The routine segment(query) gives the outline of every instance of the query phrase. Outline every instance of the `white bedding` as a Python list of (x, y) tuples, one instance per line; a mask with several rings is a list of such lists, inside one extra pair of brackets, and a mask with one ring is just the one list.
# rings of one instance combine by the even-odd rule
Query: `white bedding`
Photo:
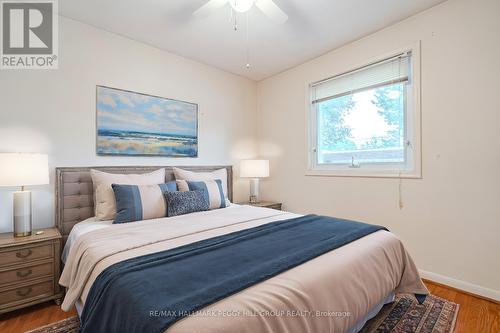
[(112, 226), (112, 220), (106, 221), (99, 221), (94, 216), (76, 224), (72, 229), (67, 239), (66, 243), (62, 252), (61, 259), (65, 265), (70, 250), (72, 246), (77, 240), (80, 237), (88, 232)]
[[(107, 220), (103, 221), (99, 220), (95, 217), (91, 217), (74, 225), (66, 241), (61, 257), (62, 262), (65, 264), (71, 248), (76, 242), (80, 237), (89, 232), (100, 229), (108, 228), (113, 226), (113, 220)], [(226, 209), (233, 209), (241, 205), (231, 203)], [(200, 212), (195, 214), (202, 215), (206, 215), (210, 216), (209, 211), (205, 212)], [(296, 214), (292, 214), (294, 218), (295, 217), (301, 216)]]
[[(249, 317), (223, 318), (189, 317), (176, 323), (167, 331), (173, 333), (202, 332), (234, 332), (236, 327), (240, 332), (290, 332), (323, 331), (338, 332), (355, 331), (371, 311), (382, 305), (391, 291), (426, 294), (427, 290), (420, 280), (416, 267), (401, 243), (393, 234), (385, 231), (378, 231), (274, 277), (207, 307), (211, 311), (222, 313), (226, 311), (258, 311), (300, 309), (329, 309), (349, 311), (351, 316), (339, 318), (301, 318)], [(234, 205), (228, 208), (173, 217), (116, 225), (107, 222), (88, 220), (78, 224), (72, 231), (65, 249), (67, 264), (59, 283), (69, 288), (62, 306), (68, 309), (75, 303), (79, 309), (84, 305), (90, 288), (99, 274), (112, 264), (141, 255), (160, 251), (224, 234), (280, 220), (293, 218), (300, 215), (262, 208)]]

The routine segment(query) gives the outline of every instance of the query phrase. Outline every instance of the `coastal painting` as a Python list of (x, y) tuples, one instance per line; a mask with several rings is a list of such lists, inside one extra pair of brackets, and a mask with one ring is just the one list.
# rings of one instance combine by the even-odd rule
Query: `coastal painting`
[(106, 155), (149, 156), (179, 157), (198, 157), (198, 126), (197, 122), (198, 108), (197, 104), (138, 93), (107, 87), (97, 86), (96, 96), (97, 120), (97, 155)]

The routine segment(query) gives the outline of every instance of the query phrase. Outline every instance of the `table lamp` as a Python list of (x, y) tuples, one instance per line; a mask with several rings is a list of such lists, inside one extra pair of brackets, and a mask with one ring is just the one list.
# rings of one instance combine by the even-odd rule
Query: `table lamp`
[(259, 192), (259, 178), (269, 177), (269, 160), (242, 160), (240, 164), (240, 177), (250, 178), (250, 203), (257, 203), (260, 201)]
[(14, 230), (14, 236), (18, 237), (31, 235), (32, 229), (32, 204), (31, 191), (25, 190), (25, 186), (42, 185), (49, 184), (48, 160), (48, 156), (44, 154), (14, 153), (0, 153), (0, 186), (12, 187), (16, 186), (20, 186), (22, 190), (14, 192), (13, 197), (14, 206), (13, 210)]

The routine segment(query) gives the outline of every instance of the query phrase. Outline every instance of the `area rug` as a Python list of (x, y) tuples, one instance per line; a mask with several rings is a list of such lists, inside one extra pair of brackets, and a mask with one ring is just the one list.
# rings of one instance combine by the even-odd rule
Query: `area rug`
[(385, 305), (376, 317), (368, 321), (360, 333), (381, 333), (385, 332), (400, 333), (451, 333), (454, 329), (459, 308), (458, 304), (454, 303), (433, 295), (428, 295), (424, 303), (420, 305), (412, 295), (397, 295), (395, 302)]
[[(415, 298), (409, 295), (397, 295), (395, 302), (385, 305), (376, 317), (367, 322), (367, 323), (360, 333), (382, 333), (386, 332), (401, 333), (449, 333), (453, 332), (459, 308), (458, 304), (446, 300), (432, 295), (428, 296), (423, 304), (419, 305)], [(26, 332), (27, 333), (74, 333), (78, 332), (80, 322), (78, 316), (74, 316), (58, 322), (57, 322)]]

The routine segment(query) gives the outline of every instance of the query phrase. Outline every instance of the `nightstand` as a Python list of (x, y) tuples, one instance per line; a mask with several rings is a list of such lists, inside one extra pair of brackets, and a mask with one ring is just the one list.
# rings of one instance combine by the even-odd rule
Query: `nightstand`
[(50, 300), (55, 300), (58, 305), (64, 295), (58, 283), (60, 273), (61, 235), (57, 228), (41, 229), (43, 234), (23, 237), (14, 237), (12, 233), (6, 233), (0, 234), (0, 314)]
[(266, 201), (261, 201), (257, 203), (243, 202), (237, 204), (246, 205), (248, 205), (258, 207), (270, 208), (272, 209), (281, 210), (282, 208), (282, 203)]

